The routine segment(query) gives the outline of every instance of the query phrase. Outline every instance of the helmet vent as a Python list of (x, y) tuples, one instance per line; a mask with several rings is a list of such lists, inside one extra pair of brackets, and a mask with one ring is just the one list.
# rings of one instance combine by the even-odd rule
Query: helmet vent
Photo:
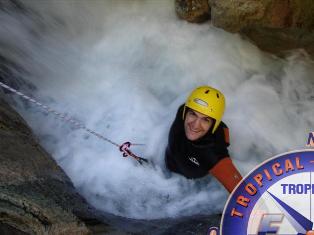
[(206, 94), (208, 94), (210, 90), (206, 90), (205, 93)]
[(193, 101), (198, 104), (205, 107), (208, 107), (208, 103), (200, 99), (196, 98), (193, 100)]
[(217, 98), (220, 98), (219, 94), (217, 92), (216, 94)]

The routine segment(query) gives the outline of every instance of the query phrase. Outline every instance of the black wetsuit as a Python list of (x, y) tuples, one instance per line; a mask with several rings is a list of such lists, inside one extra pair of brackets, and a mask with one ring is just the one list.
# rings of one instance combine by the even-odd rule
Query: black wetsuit
[(191, 141), (186, 138), (184, 127), (184, 121), (182, 117), (183, 113), (183, 105), (179, 107), (175, 120), (172, 125), (169, 133), (168, 142), (165, 159), (167, 168), (172, 171), (181, 174), (188, 178), (199, 178), (209, 174), (209, 170), (213, 168), (220, 160), (229, 156), (227, 148), (229, 145), (227, 138), (225, 136), (225, 131), (227, 130), (227, 126), (222, 121), (213, 135), (210, 131), (197, 141)]

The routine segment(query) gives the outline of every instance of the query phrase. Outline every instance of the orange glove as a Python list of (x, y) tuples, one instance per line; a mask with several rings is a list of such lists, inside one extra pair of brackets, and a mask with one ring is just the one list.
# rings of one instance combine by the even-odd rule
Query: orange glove
[(242, 177), (234, 165), (232, 161), (229, 157), (226, 157), (219, 161), (209, 172), (211, 174), (217, 178), (217, 180), (221, 182), (226, 189), (231, 193), (236, 186), (242, 179)]

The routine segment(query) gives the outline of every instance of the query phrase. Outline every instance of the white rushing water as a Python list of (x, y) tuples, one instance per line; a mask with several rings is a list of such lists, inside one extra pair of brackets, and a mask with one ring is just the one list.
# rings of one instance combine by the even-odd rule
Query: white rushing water
[(37, 107), (18, 105), (17, 109), (30, 125), (42, 144), (68, 174), (78, 189), (92, 205), (101, 210), (126, 217), (148, 219), (217, 213), (222, 210), (228, 195), (224, 188), (213, 178), (193, 181), (166, 171), (164, 163), (164, 154), (169, 128), (179, 105), (183, 103), (189, 92), (197, 86), (207, 84), (220, 89), (226, 96), (227, 108), (224, 120), (230, 128), (231, 136), (230, 153), (243, 176), (264, 160), (275, 154), (304, 147), (308, 133), (313, 130), (314, 105), (313, 64), (301, 51), (296, 51), (283, 60), (263, 53), (250, 43), (241, 39), (238, 35), (228, 33), (207, 24), (190, 24), (177, 18), (174, 11), (174, 1), (69, 1), (23, 1), (28, 12), (9, 9), (0, 13), (0, 54), (23, 68), (18, 74), (37, 88), (30, 95), (59, 111), (70, 114), (90, 128), (119, 143), (125, 142), (144, 143), (143, 147), (133, 147), (134, 152), (153, 161), (156, 167), (142, 167), (130, 158), (122, 158), (116, 147), (87, 134), (80, 130), (72, 128), (52, 116), (43, 114)]

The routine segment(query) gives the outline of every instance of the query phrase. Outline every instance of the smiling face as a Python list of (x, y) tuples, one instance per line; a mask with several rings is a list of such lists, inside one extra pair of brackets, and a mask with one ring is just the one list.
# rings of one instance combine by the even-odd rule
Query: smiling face
[(214, 123), (214, 120), (211, 118), (192, 109), (188, 109), (186, 115), (184, 122), (184, 127), (186, 136), (188, 140), (194, 141), (199, 139), (202, 137), (210, 130)]

